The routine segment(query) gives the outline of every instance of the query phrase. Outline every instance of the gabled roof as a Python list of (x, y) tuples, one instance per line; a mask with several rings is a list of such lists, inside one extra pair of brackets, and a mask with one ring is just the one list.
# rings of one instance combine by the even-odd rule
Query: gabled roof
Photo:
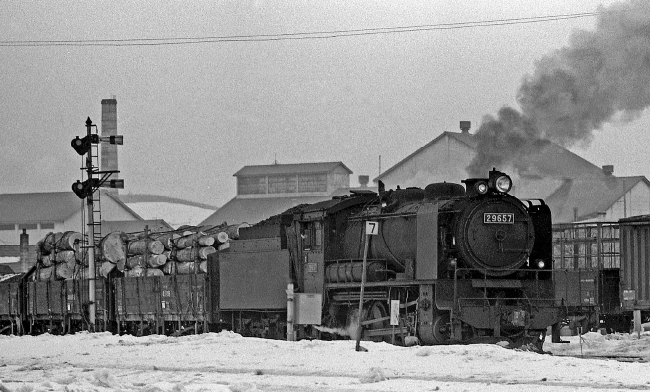
[(605, 178), (602, 168), (597, 166), (565, 148), (554, 143), (546, 141), (541, 141), (536, 144), (536, 153), (527, 155), (525, 160), (528, 165), (525, 171), (520, 171), (520, 177), (533, 176), (559, 178)]
[(0, 276), (3, 275), (14, 274), (14, 272), (12, 268), (8, 265), (0, 264)]
[(199, 224), (199, 226), (212, 225), (218, 225), (224, 222), (231, 224), (245, 223), (254, 224), (273, 216), (282, 213), (295, 206), (303, 204), (311, 204), (331, 199), (336, 196), (340, 196), (349, 195), (351, 190), (366, 190), (376, 192), (376, 187), (361, 187), (359, 188), (340, 188), (326, 196), (299, 196), (244, 198), (236, 197), (227, 202), (226, 204)]
[(234, 177), (245, 176), (259, 176), (281, 174), (316, 173), (328, 173), (338, 167), (344, 168), (350, 174), (353, 172), (345, 165), (340, 161), (338, 162), (303, 163), (295, 164), (285, 164), (259, 165), (245, 166), (233, 175)]
[[(69, 192), (31, 193), (9, 194), (0, 194), (0, 223), (10, 224), (16, 223), (59, 222), (64, 221), (85, 206), (85, 200), (80, 199), (71, 191)], [(143, 219), (127, 206), (117, 197), (108, 192), (101, 192), (102, 197), (109, 197), (130, 213), (137, 219)]]
[(545, 200), (551, 208), (553, 223), (560, 223), (575, 221), (574, 208), (577, 208), (577, 220), (584, 220), (597, 217), (599, 213), (607, 211), (615, 202), (642, 181), (650, 187), (650, 182), (645, 176), (623, 177), (606, 176), (602, 177), (568, 179), (552, 194)]
[(71, 192), (34, 193), (12, 194), (0, 194), (0, 222), (5, 223), (25, 223), (48, 222), (60, 222), (65, 220), (83, 207), (83, 201)]
[(415, 151), (388, 169), (372, 180), (375, 182), (382, 179), (388, 174), (399, 167), (404, 163), (407, 162), (414, 157), (431, 146), (437, 144), (441, 140), (446, 137), (450, 137), (455, 139), (473, 149), (476, 149), (477, 143), (471, 134), (465, 133), (449, 132), (445, 131), (435, 138), (430, 142), (419, 148)]
[[(537, 153), (525, 156), (528, 167), (525, 171), (518, 173), (522, 176), (529, 176), (552, 177), (561, 179), (588, 176), (603, 176), (602, 169), (567, 149), (551, 142), (545, 141), (541, 141), (537, 143)], [(478, 147), (477, 140), (474, 135), (469, 133), (447, 132), (443, 133), (405, 158), (381, 174), (372, 181), (376, 181), (383, 179), (387, 175), (423, 151), (439, 142), (446, 137), (452, 138), (474, 150)]]
[(136, 219), (140, 220), (144, 219), (142, 217), (129, 207), (121, 200), (120, 199), (118, 195), (110, 193), (111, 192), (106, 192), (99, 190), (103, 193), (101, 193), (102, 197), (109, 197), (113, 200), (124, 209), (136, 218)]
[(150, 232), (161, 232), (174, 230), (175, 229), (164, 220), (160, 219), (156, 219), (152, 220), (142, 220), (120, 221), (102, 221), (101, 224), (102, 235), (106, 235), (115, 231), (121, 231), (127, 233), (143, 232), (146, 226)]
[(314, 203), (332, 198), (329, 196), (304, 196), (302, 197), (280, 197), (258, 198), (234, 198), (229, 201), (213, 214), (200, 223), (199, 226), (210, 225), (218, 225), (224, 222), (231, 224), (246, 223), (253, 224), (285, 211), (297, 205)]

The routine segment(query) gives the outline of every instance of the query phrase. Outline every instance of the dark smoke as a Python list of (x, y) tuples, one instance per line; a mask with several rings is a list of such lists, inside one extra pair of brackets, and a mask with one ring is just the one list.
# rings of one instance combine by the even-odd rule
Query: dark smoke
[(509, 164), (515, 169), (521, 171), (526, 169), (526, 157), (550, 141), (568, 147), (581, 143), (587, 144), (591, 141), (594, 131), (602, 128), (604, 124), (619, 116), (622, 120), (631, 121), (650, 105), (650, 3), (646, 0), (634, 0), (623, 3), (617, 3), (607, 8), (599, 7), (600, 13), (595, 31), (578, 31), (573, 33), (567, 46), (543, 57), (536, 63), (534, 73), (525, 77), (518, 91), (517, 98), (521, 111), (508, 107), (501, 108), (496, 117), (488, 116), (484, 119), (475, 136), (478, 142), (478, 154), (466, 169), (471, 176), (482, 177), (492, 167), (499, 168)]

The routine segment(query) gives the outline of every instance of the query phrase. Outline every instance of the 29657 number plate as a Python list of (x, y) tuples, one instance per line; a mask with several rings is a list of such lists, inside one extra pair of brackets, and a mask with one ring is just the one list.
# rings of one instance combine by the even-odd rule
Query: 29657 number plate
[(489, 224), (514, 224), (514, 213), (484, 213), (484, 223)]

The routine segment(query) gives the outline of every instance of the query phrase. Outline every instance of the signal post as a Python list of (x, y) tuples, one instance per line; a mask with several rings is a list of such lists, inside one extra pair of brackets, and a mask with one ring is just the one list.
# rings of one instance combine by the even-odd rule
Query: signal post
[(359, 304), (358, 321), (356, 344), (355, 350), (358, 351), (368, 351), (360, 345), (361, 335), (363, 331), (362, 327), (364, 294), (366, 281), (368, 247), (369, 249), (370, 236), (378, 234), (379, 223), (376, 221), (365, 221), (365, 241), (362, 265), (362, 278), (360, 290)]
[[(83, 182), (78, 180), (72, 184), (72, 191), (81, 199), (86, 199), (87, 210), (88, 242), (88, 256), (89, 280), (89, 300), (88, 304), (89, 320), (89, 331), (94, 333), (96, 320), (96, 284), (95, 248), (94, 239), (95, 233), (94, 210), (94, 203), (93, 194), (99, 187), (124, 188), (124, 180), (108, 180), (112, 173), (120, 173), (116, 170), (112, 171), (101, 171), (94, 167), (93, 162), (92, 145), (104, 142), (111, 144), (123, 145), (123, 136), (119, 135), (107, 137), (101, 137), (96, 133), (92, 133), (92, 127), (96, 127), (88, 116), (86, 123), (86, 136), (82, 138), (77, 136), (71, 141), (71, 145), (79, 155), (86, 155), (86, 167), (80, 169), (86, 171), (87, 179)], [(94, 177), (97, 175), (101, 176), (98, 178)]]

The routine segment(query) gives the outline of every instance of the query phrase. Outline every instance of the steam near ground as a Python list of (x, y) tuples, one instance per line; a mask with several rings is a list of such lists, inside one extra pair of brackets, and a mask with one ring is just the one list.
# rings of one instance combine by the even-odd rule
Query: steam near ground
[[(400, 347), (384, 343), (360, 342), (368, 351), (355, 351), (355, 340), (292, 342), (246, 338), (230, 331), (180, 337), (153, 336), (141, 337), (112, 335), (108, 333), (82, 333), (64, 336), (0, 336), (0, 392), (63, 391), (73, 392), (94, 391), (196, 392), (203, 391), (239, 392), (258, 391), (571, 391), (613, 391), (650, 389), (650, 375), (646, 361), (650, 359), (650, 333), (603, 335), (591, 332), (579, 337), (562, 337), (570, 343), (546, 343), (543, 349), (553, 354), (543, 354), (506, 348), (496, 344)], [(614, 355), (625, 361), (609, 359)]]

